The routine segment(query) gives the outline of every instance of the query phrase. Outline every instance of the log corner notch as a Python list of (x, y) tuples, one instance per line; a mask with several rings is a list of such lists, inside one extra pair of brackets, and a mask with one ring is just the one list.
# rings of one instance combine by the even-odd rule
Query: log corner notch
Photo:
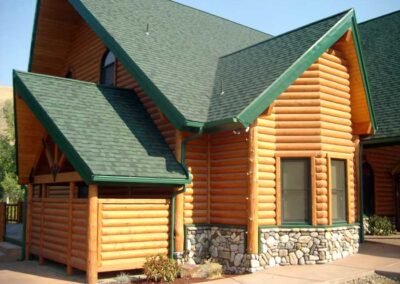
[(248, 210), (247, 233), (247, 252), (250, 254), (258, 254), (258, 193), (258, 170), (257, 165), (258, 161), (257, 150), (257, 131), (258, 131), (256, 123), (250, 126), (250, 131), (248, 147), (249, 156), (248, 183)]
[(98, 215), (97, 217), (98, 201), (98, 186), (90, 183), (88, 191), (88, 218), (87, 241), (87, 266), (86, 271), (87, 283), (92, 284), (97, 283), (98, 274), (97, 253), (97, 240), (98, 234), (97, 227), (98, 223), (97, 221)]

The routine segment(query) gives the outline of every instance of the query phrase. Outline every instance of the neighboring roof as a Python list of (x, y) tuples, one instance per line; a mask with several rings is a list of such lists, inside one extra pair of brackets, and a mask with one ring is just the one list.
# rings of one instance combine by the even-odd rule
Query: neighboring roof
[(177, 161), (147, 112), (133, 91), (96, 85), (96, 84), (63, 78), (20, 72), (14, 72), (14, 88), (23, 99), (75, 168), (87, 183), (108, 182), (175, 184), (183, 184), (189, 181), (183, 168)]
[[(332, 45), (350, 28), (354, 27), (355, 21), (354, 11), (350, 10), (273, 38), (269, 35), (168, 0), (123, 0), (119, 1), (97, 0), (69, 0), (80, 14), (107, 46), (120, 60), (161, 110), (178, 129), (193, 130), (219, 128), (247, 127), (282, 92), (328, 48)], [(371, 124), (375, 125), (371, 108)]]
[(362, 44), (363, 57), (366, 67), (378, 128), (375, 135), (364, 140), (370, 143), (378, 143), (384, 140), (400, 141), (400, 116), (399, 112), (400, 108), (400, 50), (399, 46), (400, 42), (400, 10), (399, 11), (359, 24), (359, 31)]

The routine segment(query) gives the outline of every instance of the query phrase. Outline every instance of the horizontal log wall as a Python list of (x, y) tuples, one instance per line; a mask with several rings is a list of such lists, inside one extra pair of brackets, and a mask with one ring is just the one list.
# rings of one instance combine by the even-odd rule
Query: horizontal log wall
[(243, 128), (239, 132), (229, 131), (210, 134), (210, 196), (209, 200), (210, 204), (210, 223), (214, 224), (247, 225), (247, 206), (249, 179), (249, 157), (248, 142), (249, 134)]
[(187, 145), (185, 155), (186, 159), (186, 163), (193, 177), (192, 184), (187, 185), (187, 189), (184, 195), (184, 224), (201, 224), (209, 222), (209, 171), (208, 167), (209, 161), (209, 156), (208, 135), (203, 135), (201, 138), (190, 141)]
[(365, 159), (371, 166), (373, 170), (374, 176), (375, 204), (375, 213), (379, 215), (394, 216), (395, 214), (395, 190), (393, 178), (391, 173), (398, 164), (400, 164), (400, 146), (388, 146), (386, 147), (364, 148), (363, 155)]
[(358, 137), (352, 134), (350, 82), (350, 76), (344, 54), (335, 49), (331, 49), (326, 52), (283, 92), (263, 114), (257, 120), (258, 129), (259, 197), (259, 225), (267, 225), (280, 224), (280, 195), (275, 184), (280, 183), (280, 177), (276, 176), (276, 156), (289, 157), (315, 157), (315, 172), (313, 183), (315, 198), (312, 202), (314, 208), (313, 221), (319, 225), (327, 225), (331, 223), (329, 212), (329, 193), (327, 155), (348, 160), (348, 176), (349, 220), (354, 223), (355, 215), (357, 194), (354, 189), (354, 156), (355, 146), (354, 142)]
[(63, 264), (67, 264), (68, 258), (68, 233), (71, 229), (72, 235), (71, 244), (71, 266), (82, 270), (86, 270), (86, 238), (87, 216), (87, 200), (83, 199), (73, 199), (72, 204), (72, 226), (69, 230), (68, 213), (68, 199), (61, 198), (33, 198), (32, 204), (31, 247), (30, 252), (42, 258), (49, 259)]
[(169, 250), (170, 212), (169, 203), (169, 199), (150, 199), (146, 200), (138, 199), (129, 199), (125, 200), (111, 199), (99, 199), (98, 216), (98, 260), (99, 272), (104, 271), (109, 271), (142, 268), (147, 257), (160, 254), (167, 255)]

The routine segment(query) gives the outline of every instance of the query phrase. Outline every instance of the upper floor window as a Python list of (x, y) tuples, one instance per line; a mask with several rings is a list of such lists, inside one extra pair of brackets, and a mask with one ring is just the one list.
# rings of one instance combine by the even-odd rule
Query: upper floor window
[(281, 180), (282, 220), (283, 224), (300, 223), (310, 223), (310, 208), (311, 186), (311, 177), (310, 158), (285, 158), (281, 160)]
[(332, 159), (331, 162), (331, 180), (332, 202), (332, 218), (333, 222), (346, 222), (346, 217), (347, 213), (346, 206), (346, 193), (347, 181), (346, 160)]
[(102, 60), (101, 69), (100, 80), (100, 84), (106, 85), (109, 86), (114, 86), (115, 76), (115, 65), (116, 59), (114, 55), (111, 51), (107, 50), (104, 55)]

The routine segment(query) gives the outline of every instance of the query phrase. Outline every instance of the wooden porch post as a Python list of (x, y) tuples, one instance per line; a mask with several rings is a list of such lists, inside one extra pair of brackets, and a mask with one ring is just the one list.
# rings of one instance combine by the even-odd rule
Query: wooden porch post
[(44, 217), (45, 213), (44, 212), (45, 206), (45, 202), (44, 198), (47, 197), (47, 184), (42, 184), (40, 194), (41, 199), (40, 205), (41, 203), (40, 222), (40, 245), (39, 264), (42, 265), (43, 265), (44, 261), (43, 256), (43, 247), (44, 227)]
[[(174, 227), (175, 235), (175, 252), (183, 252), (184, 248), (184, 231), (183, 233), (184, 227), (184, 194), (182, 193), (176, 195), (175, 204), (175, 229)], [(181, 151), (182, 133), (178, 130), (176, 130), (175, 149), (175, 154), (176, 158), (180, 163), (181, 159)], [(180, 190), (180, 188), (175, 188), (176, 191)]]
[(71, 260), (72, 240), (72, 203), (74, 195), (75, 186), (75, 182), (70, 182), (69, 189), (68, 209), (68, 236), (67, 255), (67, 275), (72, 275), (72, 269)]
[(93, 284), (97, 282), (98, 273), (97, 268), (97, 232), (98, 234), (97, 227), (97, 218), (98, 196), (98, 186), (90, 184), (88, 190), (88, 211), (87, 234), (87, 267), (86, 269), (87, 281), (89, 284)]
[(257, 127), (256, 123), (251, 126), (249, 136), (249, 143), (248, 147), (249, 159), (249, 173), (248, 196), (248, 210), (247, 233), (247, 252), (250, 254), (258, 254), (258, 199), (257, 201), (258, 193), (258, 170), (257, 163), (258, 165), (257, 157), (258, 159), (257, 150), (258, 150), (257, 143)]
[(25, 253), (25, 259), (28, 260), (30, 255), (31, 237), (32, 216), (32, 204), (33, 190), (33, 186), (34, 185), (30, 184), (27, 187), (27, 202), (26, 206), (27, 210), (26, 215), (26, 239), (25, 248), (26, 246)]

